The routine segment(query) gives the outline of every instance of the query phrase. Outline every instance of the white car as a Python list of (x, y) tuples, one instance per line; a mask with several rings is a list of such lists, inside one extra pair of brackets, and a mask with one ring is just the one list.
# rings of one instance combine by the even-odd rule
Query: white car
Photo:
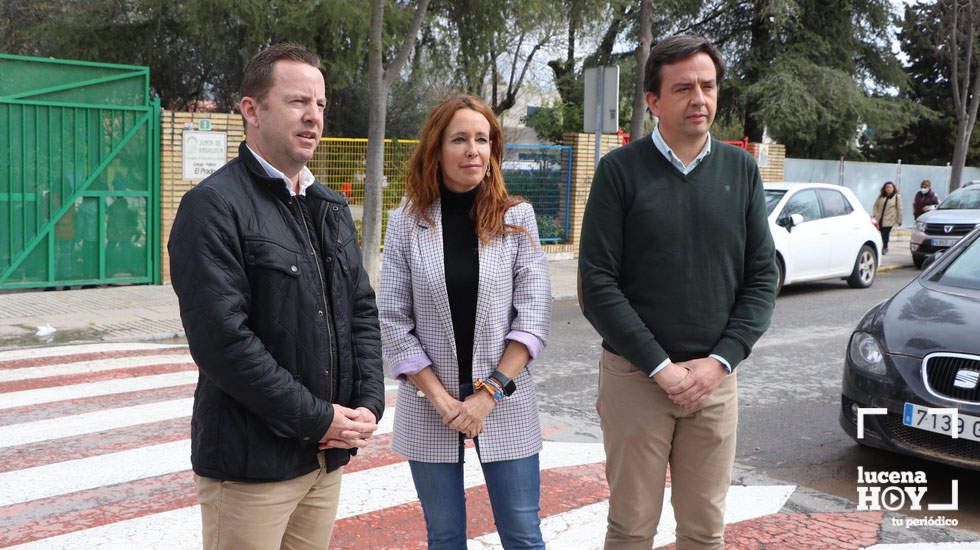
[(779, 275), (778, 288), (785, 284), (831, 278), (843, 278), (853, 288), (868, 288), (875, 279), (881, 247), (881, 237), (868, 212), (864, 209), (851, 190), (842, 186), (818, 183), (779, 183), (764, 183), (770, 229), (775, 243)]

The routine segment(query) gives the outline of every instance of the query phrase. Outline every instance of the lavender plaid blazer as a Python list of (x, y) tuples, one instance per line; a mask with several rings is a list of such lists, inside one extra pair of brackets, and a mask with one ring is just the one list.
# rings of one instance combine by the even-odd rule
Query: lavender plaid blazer
[[(431, 365), (449, 394), (459, 398), (459, 377), (450, 307), (446, 290), (440, 204), (437, 199), (427, 212), (434, 224), (411, 217), (406, 206), (392, 213), (388, 221), (378, 303), (384, 356), (397, 374), (407, 365)], [(552, 302), (547, 261), (539, 242), (534, 212), (530, 204), (523, 203), (510, 208), (505, 215), (506, 223), (523, 227), (529, 232), (498, 236), (489, 244), (479, 246), (479, 281), (473, 351), (473, 377), (484, 378), (496, 368), (509, 338), (524, 341), (520, 336), (539, 339), (542, 347), (549, 335)], [(487, 462), (524, 458), (541, 451), (541, 435), (532, 371), (531, 365), (516, 377), (517, 391), (495, 407), (485, 421), (483, 433), (479, 436), (481, 460)], [(410, 460), (429, 462), (458, 462), (458, 434), (445, 426), (433, 406), (406, 377), (402, 376), (395, 411), (393, 449)]]

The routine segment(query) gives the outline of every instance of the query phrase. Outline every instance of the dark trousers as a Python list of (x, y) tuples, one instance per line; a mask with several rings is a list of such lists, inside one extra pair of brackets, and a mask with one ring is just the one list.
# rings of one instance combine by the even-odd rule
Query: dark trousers
[(881, 236), (882, 240), (883, 252), (887, 252), (888, 248), (889, 240), (890, 233), (892, 229), (892, 226), (885, 227), (880, 227), (879, 229)]

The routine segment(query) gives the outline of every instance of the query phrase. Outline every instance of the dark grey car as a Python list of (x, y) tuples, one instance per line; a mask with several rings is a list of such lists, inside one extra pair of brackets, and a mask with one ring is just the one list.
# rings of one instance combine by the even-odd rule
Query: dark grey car
[[(937, 259), (897, 294), (868, 311), (851, 337), (845, 357), (840, 422), (843, 428), (861, 444), (911, 455), (980, 471), (980, 228), (976, 228)], [(886, 408), (887, 414), (865, 414), (863, 439), (856, 436), (859, 408)], [(931, 410), (937, 408), (948, 409), (944, 414)]]

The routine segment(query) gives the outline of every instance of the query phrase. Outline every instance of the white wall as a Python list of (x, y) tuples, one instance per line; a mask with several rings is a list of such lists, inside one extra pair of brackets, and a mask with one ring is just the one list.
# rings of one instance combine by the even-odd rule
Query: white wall
[[(818, 182), (838, 184), (852, 189), (866, 209), (870, 212), (883, 184), (887, 181), (896, 183), (903, 200), (904, 216), (903, 223), (904, 227), (912, 227), (912, 205), (914, 197), (923, 178), (931, 180), (933, 189), (941, 199), (947, 195), (950, 171), (950, 166), (907, 165), (902, 164), (798, 159), (786, 158), (784, 168), (784, 180), (794, 182)], [(972, 167), (964, 167), (962, 179), (964, 183), (975, 179), (980, 180), (980, 168)]]

